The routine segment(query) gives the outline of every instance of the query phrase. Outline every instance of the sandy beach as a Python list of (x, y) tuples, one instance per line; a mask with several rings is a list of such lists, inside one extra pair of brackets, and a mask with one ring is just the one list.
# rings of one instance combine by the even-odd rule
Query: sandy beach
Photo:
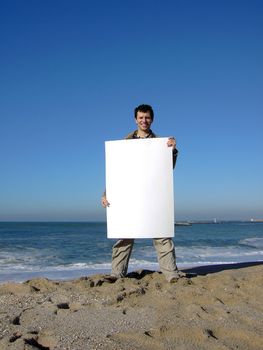
[(168, 284), (160, 272), (142, 270), (132, 273), (126, 278), (120, 279), (112, 283), (103, 275), (95, 275), (70, 281), (53, 281), (45, 279), (35, 279), (21, 283), (7, 283), (0, 286), (0, 349), (28, 350), (33, 349), (72, 349), (77, 350), (96, 349), (119, 350), (148, 349), (154, 350), (165, 349), (188, 350), (197, 349), (222, 350), (229, 349), (258, 350), (263, 348), (263, 265), (259, 263), (224, 265), (194, 268), (188, 271), (197, 273), (195, 277), (181, 279), (173, 284)]

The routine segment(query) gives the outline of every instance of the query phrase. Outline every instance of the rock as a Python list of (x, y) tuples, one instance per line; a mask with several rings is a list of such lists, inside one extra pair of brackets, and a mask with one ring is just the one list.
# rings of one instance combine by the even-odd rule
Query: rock
[(47, 330), (40, 333), (37, 338), (37, 343), (41, 345), (42, 347), (47, 348), (51, 350), (55, 348), (58, 343), (58, 341), (55, 336), (53, 332), (51, 331), (47, 331)]
[(74, 302), (76, 303), (71, 303), (69, 307), (71, 311), (75, 312), (81, 309), (82, 308), (82, 304), (78, 302)]
[(58, 309), (69, 309), (70, 307), (68, 302), (62, 302), (58, 304), (57, 305)]

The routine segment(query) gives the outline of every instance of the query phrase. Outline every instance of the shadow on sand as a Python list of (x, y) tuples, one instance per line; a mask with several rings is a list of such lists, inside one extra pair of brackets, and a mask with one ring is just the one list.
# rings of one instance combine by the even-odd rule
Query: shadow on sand
[[(221, 264), (209, 265), (194, 267), (181, 270), (186, 273), (189, 277), (194, 277), (200, 275), (205, 275), (215, 273), (226, 270), (237, 269), (239, 269), (253, 266), (262, 265), (263, 261), (260, 261), (256, 262), (245, 262), (237, 263)], [(129, 278), (134, 278), (139, 280), (148, 275), (153, 273), (157, 271), (155, 271), (143, 269), (144, 270), (140, 270), (128, 273), (127, 276)]]
[(257, 262), (245, 262), (237, 263), (221, 264), (202, 266), (200, 266), (186, 269), (182, 270), (186, 273), (192, 273), (198, 275), (203, 275), (215, 273), (226, 270), (237, 269), (239, 269), (253, 266), (262, 265), (263, 261), (259, 261)]

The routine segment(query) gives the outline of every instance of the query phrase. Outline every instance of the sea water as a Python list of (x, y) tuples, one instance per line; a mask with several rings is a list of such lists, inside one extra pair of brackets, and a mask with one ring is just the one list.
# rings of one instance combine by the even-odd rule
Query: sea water
[[(110, 273), (111, 261), (111, 253), (112, 245), (117, 241), (107, 239), (107, 228), (105, 222), (67, 223), (14, 223), (1, 222), (0, 227), (0, 283), (8, 281), (23, 281), (38, 276), (54, 279), (68, 279), (100, 273)], [(263, 261), (263, 223), (249, 222), (226, 222), (222, 223), (198, 223), (188, 226), (176, 226), (174, 240), (178, 267), (183, 268), (193, 266), (231, 263)], [(159, 270), (155, 249), (150, 239), (136, 239), (129, 266), (129, 271), (145, 268), (153, 270)]]

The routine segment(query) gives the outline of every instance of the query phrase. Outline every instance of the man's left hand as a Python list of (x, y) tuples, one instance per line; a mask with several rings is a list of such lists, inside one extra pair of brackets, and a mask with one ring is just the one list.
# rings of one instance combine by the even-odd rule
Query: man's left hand
[(176, 146), (176, 139), (173, 137), (169, 137), (167, 143), (168, 147), (172, 147), (173, 149), (174, 150)]

